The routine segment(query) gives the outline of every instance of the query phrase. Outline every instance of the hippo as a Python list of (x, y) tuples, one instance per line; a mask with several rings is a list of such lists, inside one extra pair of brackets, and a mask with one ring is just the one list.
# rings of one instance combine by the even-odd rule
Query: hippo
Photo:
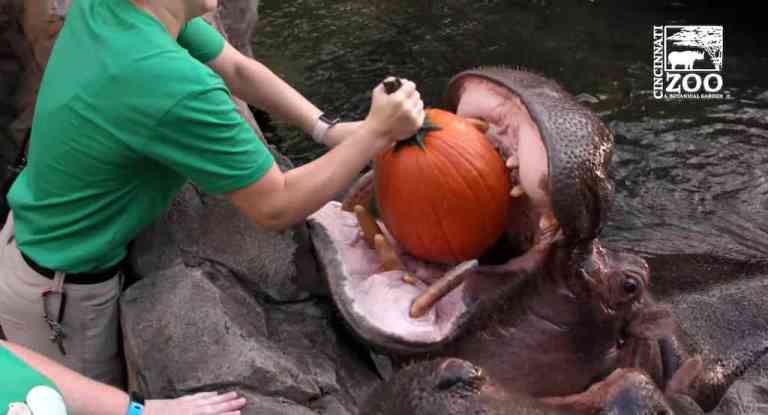
[(412, 364), (399, 371), (393, 379), (376, 387), (368, 396), (360, 409), (360, 414), (377, 415), (394, 415), (409, 414), (432, 415), (492, 415), (517, 414), (540, 415), (562, 415), (566, 413), (548, 407), (544, 404), (522, 394), (502, 394), (490, 387), (490, 383), (483, 369), (465, 360), (454, 358), (442, 358)]
[(700, 51), (687, 50), (685, 51), (674, 51), (669, 53), (668, 58), (670, 68), (668, 69), (675, 70), (678, 66), (682, 65), (684, 70), (692, 70), (696, 60), (700, 60), (704, 59), (704, 52)]
[[(540, 401), (519, 393), (500, 391), (493, 388), (492, 383), (482, 368), (467, 361), (455, 358), (442, 358), (417, 363), (407, 366), (388, 382), (378, 386), (369, 394), (359, 412), (374, 415), (392, 415), (409, 414), (432, 415), (589, 415), (597, 414), (614, 415), (699, 415), (704, 413), (689, 397), (682, 395), (666, 396), (645, 372), (637, 369), (618, 369), (605, 379), (594, 384), (586, 391), (571, 396)], [(567, 399), (570, 409), (557, 409)]]
[[(462, 72), (449, 81), (445, 100), (451, 111), (487, 124), (486, 134), (508, 166), (514, 201), (510, 214), (510, 229), (483, 257), (454, 266), (426, 263), (402, 251), (383, 225), (370, 216), (365, 208), (372, 192), (372, 172), (362, 177), (350, 190), (343, 203), (331, 202), (310, 217), (313, 241), (335, 303), (350, 329), (372, 347), (393, 355), (426, 358), (438, 356), (462, 358), (485, 369), (497, 390), (545, 399), (580, 394), (621, 367), (646, 371), (663, 391), (671, 383), (673, 391), (710, 401), (719, 399), (722, 390), (738, 375), (743, 364), (716, 362), (711, 366), (677, 348), (675, 325), (669, 307), (656, 303), (650, 294), (651, 278), (647, 263), (639, 256), (607, 250), (597, 238), (609, 213), (614, 189), (607, 172), (613, 152), (613, 134), (592, 111), (580, 104), (556, 82), (526, 70), (501, 67), (485, 67)], [(562, 409), (571, 410), (572, 400), (561, 400)]]

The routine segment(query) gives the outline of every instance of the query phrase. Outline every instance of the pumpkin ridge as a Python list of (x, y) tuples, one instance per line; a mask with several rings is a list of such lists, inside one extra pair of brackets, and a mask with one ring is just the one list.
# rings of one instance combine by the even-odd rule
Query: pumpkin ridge
[[(465, 157), (465, 154), (447, 143), (444, 143), (446, 148), (457, 158), (462, 160), (467, 165), (471, 167), (471, 170), (475, 177), (480, 178), (479, 182), (483, 188), (479, 198), (478, 194), (474, 191), (474, 187), (468, 186), (472, 195), (478, 200), (482, 200), (485, 202), (492, 202), (493, 198), (489, 197), (494, 193), (488, 189), (485, 175), (481, 174), (476, 168), (474, 163), (473, 163)], [(484, 231), (492, 234), (495, 230), (491, 223), (488, 222), (489, 216), (484, 215), (485, 220), (483, 221), (484, 227)], [(466, 185), (466, 179), (461, 175), (455, 175)]]
[[(448, 160), (442, 152), (436, 152), (448, 166), (452, 179), (459, 181), (467, 188), (467, 192), (471, 195), (473, 199), (485, 201), (485, 195), (478, 195), (475, 191), (473, 186), (468, 185), (466, 178), (460, 174), (456, 174), (455, 170), (450, 168), (452, 167), (451, 160)], [(480, 228), (481, 228), (483, 232), (492, 233), (492, 228), (487, 221), (487, 216), (483, 214)], [(443, 148), (447, 148), (455, 155), (458, 151), (447, 142), (442, 144)], [(465, 164), (472, 164), (466, 162), (466, 159), (460, 158)], [(474, 174), (477, 177), (484, 178), (480, 175)], [(474, 173), (474, 167), (472, 169)]]
[[(398, 183), (405, 180), (411, 180), (414, 175), (423, 175), (423, 169), (416, 163), (405, 163), (399, 162), (399, 168), (392, 169), (388, 173), (381, 176), (386, 179), (385, 187), (390, 190), (398, 188)], [(427, 242), (426, 244), (421, 231), (411, 233), (412, 237), (418, 240), (421, 246), (431, 246)], [(400, 159), (406, 156), (393, 151), (384, 154), (383, 159)], [(390, 235), (397, 241), (400, 226), (395, 226), (396, 229), (387, 229)], [(421, 152), (421, 149), (413, 149), (403, 148), (397, 151), (416, 151)], [(382, 218), (386, 215), (386, 211), (379, 206), (378, 208)], [(387, 165), (387, 161), (382, 159), (383, 165)], [(400, 248), (407, 252), (407, 249), (403, 246)], [(403, 171), (404, 166), (409, 171)], [(382, 174), (381, 169), (376, 174)], [(385, 220), (385, 227), (388, 222)], [(390, 213), (389, 217), (393, 219)], [(381, 202), (377, 201), (377, 204)]]
[[(432, 214), (436, 219), (445, 240), (449, 251), (450, 251), (453, 258), (458, 258), (457, 252), (451, 241), (449, 234), (446, 230), (441, 216), (436, 213), (435, 207), (432, 203), (428, 203)], [(416, 158), (419, 168), (424, 176), (424, 171), (423, 158)], [(442, 175), (439, 176), (442, 184), (443, 182), (443, 177)], [(443, 190), (446, 187), (442, 186)]]

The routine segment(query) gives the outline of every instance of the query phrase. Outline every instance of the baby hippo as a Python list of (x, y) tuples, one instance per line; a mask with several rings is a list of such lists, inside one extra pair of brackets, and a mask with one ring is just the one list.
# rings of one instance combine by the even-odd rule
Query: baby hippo
[[(388, 382), (378, 386), (368, 397), (361, 410), (360, 414), (381, 415), (403, 415), (407, 414), (430, 415), (660, 415), (699, 415), (704, 413), (687, 396), (674, 396), (669, 400), (644, 371), (633, 369), (618, 369), (607, 378), (593, 385), (584, 392), (560, 398), (536, 400), (526, 395), (497, 389), (482, 369), (468, 361), (454, 358), (445, 358), (418, 363), (404, 368)], [(570, 409), (562, 409), (565, 405)]]

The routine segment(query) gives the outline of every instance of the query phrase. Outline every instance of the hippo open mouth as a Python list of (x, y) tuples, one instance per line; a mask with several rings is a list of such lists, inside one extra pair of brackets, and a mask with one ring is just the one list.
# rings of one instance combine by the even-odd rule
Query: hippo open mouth
[(446, 98), (450, 110), (462, 116), (478, 120), (506, 164), (511, 178), (513, 199), (508, 230), (495, 246), (480, 258), (453, 266), (423, 262), (402, 251), (381, 222), (370, 217), (365, 209), (351, 211), (350, 207), (372, 193), (372, 172), (362, 177), (350, 192), (345, 203), (331, 202), (310, 217), (313, 239), (328, 280), (332, 297), (352, 329), (370, 344), (390, 352), (417, 353), (433, 350), (460, 334), (482, 298), (490, 297), (515, 281), (520, 274), (532, 272), (539, 268), (549, 246), (558, 238), (581, 240), (595, 237), (602, 222), (611, 186), (605, 177), (612, 137), (599, 120), (552, 81), (529, 72), (502, 68), (482, 68), (459, 74), (450, 81)]

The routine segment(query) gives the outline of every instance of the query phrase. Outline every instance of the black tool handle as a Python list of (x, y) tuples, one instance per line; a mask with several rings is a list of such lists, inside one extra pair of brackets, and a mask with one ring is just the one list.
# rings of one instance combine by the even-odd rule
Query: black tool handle
[(384, 87), (387, 94), (391, 94), (395, 92), (401, 88), (402, 84), (401, 80), (399, 78), (395, 78), (393, 79), (387, 80), (383, 82)]

